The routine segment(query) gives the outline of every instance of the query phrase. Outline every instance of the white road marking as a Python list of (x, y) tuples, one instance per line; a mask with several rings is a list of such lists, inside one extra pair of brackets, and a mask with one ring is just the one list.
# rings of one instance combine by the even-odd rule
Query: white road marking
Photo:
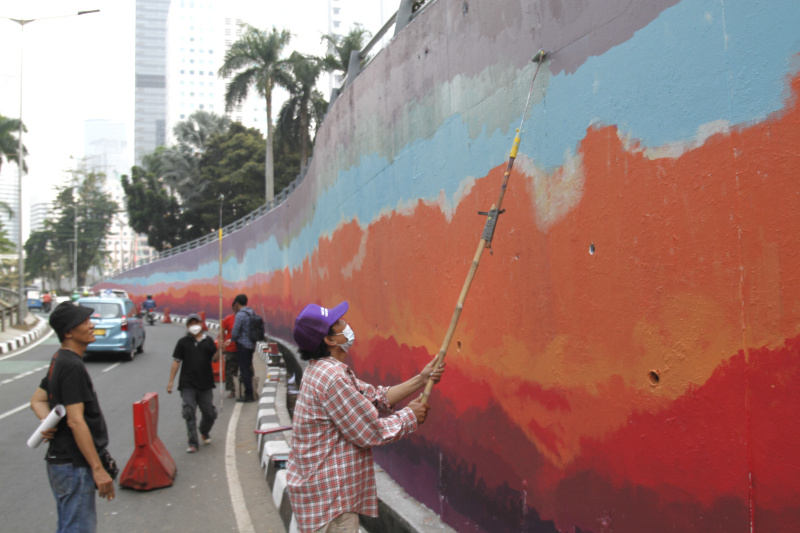
[(4, 385), (12, 382), (16, 380), (36, 373), (48, 368), (50, 364), (45, 364), (31, 371), (16, 375), (12, 378), (7, 379), (2, 381), (0, 381), (0, 385)]
[(114, 369), (115, 368), (121, 364), (121, 361), (110, 366), (103, 370), (101, 371), (104, 373)]
[(235, 433), (242, 407), (242, 403), (237, 403), (232, 413), (226, 436), (225, 463), (230, 495), (239, 533), (255, 533), (255, 532), (246, 504), (240, 483), (236, 466), (235, 447)]
[(30, 406), (29, 402), (18, 407), (0, 415), (0, 420), (23, 410), (30, 407)]

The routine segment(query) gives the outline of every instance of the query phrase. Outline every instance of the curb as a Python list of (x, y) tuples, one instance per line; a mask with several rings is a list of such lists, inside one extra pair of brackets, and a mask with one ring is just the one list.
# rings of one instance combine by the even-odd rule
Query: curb
[(6, 354), (30, 343), (46, 334), (49, 327), (48, 323), (40, 317), (34, 315), (38, 322), (36, 326), (31, 330), (23, 334), (8, 341), (0, 342), (0, 354)]

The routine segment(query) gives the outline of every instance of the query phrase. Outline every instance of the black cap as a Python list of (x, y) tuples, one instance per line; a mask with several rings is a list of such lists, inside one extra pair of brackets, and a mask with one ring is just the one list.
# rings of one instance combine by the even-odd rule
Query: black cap
[(94, 309), (70, 302), (63, 302), (54, 309), (49, 318), (49, 324), (60, 338), (65, 334), (79, 325), (92, 315)]

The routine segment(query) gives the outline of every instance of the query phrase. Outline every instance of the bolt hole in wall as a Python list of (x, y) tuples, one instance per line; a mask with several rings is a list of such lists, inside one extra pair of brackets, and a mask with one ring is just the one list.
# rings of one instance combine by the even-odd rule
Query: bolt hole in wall
[(649, 378), (651, 385), (655, 386), (659, 384), (660, 380), (660, 376), (658, 372), (654, 370), (653, 370), (649, 372)]
[(457, 341), (457, 349), (460, 353), (461, 349), (461, 341), (459, 341), (461, 340)]
[(594, 255), (596, 250), (595, 247), (594, 243), (590, 243), (589, 251), (590, 255)]

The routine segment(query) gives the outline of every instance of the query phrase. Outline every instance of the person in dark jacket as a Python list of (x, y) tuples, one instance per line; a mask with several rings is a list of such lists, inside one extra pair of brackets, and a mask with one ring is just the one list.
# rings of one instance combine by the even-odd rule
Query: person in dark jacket
[(237, 354), (240, 378), (245, 388), (245, 393), (243, 397), (237, 399), (237, 402), (251, 402), (255, 401), (253, 390), (253, 368), (252, 363), (255, 344), (250, 338), (249, 334), (251, 321), (254, 312), (251, 308), (247, 306), (248, 299), (245, 294), (239, 294), (234, 298), (233, 306), (236, 316), (231, 335), (231, 342), (235, 342), (237, 347)]
[(183, 417), (186, 421), (188, 437), (187, 453), (194, 453), (198, 451), (199, 444), (196, 420), (196, 412), (199, 405), (202, 416), (199, 428), (203, 444), (211, 444), (210, 431), (217, 417), (217, 411), (213, 403), (213, 391), (215, 387), (212, 362), (218, 360), (217, 348), (214, 341), (202, 331), (201, 318), (196, 314), (191, 314), (187, 319), (188, 334), (178, 340), (173, 353), (173, 360), (167, 392), (171, 394), (175, 376), (180, 368), (180, 376), (178, 386), (182, 400)]

